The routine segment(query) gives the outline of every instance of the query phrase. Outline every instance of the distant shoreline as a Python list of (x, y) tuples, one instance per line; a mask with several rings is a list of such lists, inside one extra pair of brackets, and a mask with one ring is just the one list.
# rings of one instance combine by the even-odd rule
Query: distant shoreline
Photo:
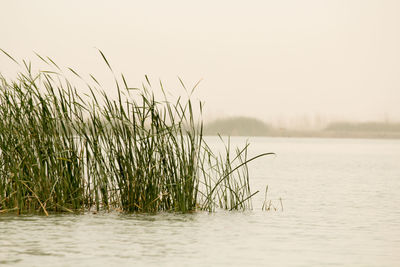
[(233, 117), (235, 118), (220, 119), (207, 124), (204, 127), (204, 135), (209, 136), (223, 135), (236, 136), (254, 136), (277, 137), (317, 138), (342, 138), (375, 139), (400, 139), (400, 123), (372, 122), (356, 123), (358, 122), (337, 122), (329, 124), (326, 128), (319, 130), (300, 130), (280, 128), (281, 129), (274, 128), (260, 120), (252, 118), (242, 117)]
[[(227, 135), (232, 136), (241, 136), (264, 137), (276, 137), (299, 138), (332, 138), (343, 139), (347, 138), (358, 139), (400, 139), (400, 133), (394, 134), (390, 133), (373, 133), (375, 134), (367, 133), (356, 133), (336, 132), (328, 133), (330, 132), (316, 131), (283, 131), (281, 132), (277, 132), (260, 135), (246, 135), (228, 134), (220, 133), (220, 135), (225, 136)], [(213, 134), (207, 133), (203, 136), (216, 136), (219, 134)]]

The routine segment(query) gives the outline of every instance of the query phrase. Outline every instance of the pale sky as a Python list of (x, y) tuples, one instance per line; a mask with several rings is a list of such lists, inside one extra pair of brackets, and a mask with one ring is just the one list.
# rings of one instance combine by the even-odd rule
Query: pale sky
[[(118, 72), (123, 72), (134, 86), (139, 86), (146, 73), (154, 81), (161, 79), (169, 91), (181, 94), (177, 77), (181, 77), (189, 87), (202, 79), (194, 97), (205, 102), (204, 119), (238, 115), (253, 116), (266, 121), (292, 120), (303, 117), (314, 118), (319, 117), (331, 120), (400, 120), (400, 0), (270, 0), (256, 1), (213, 0), (193, 1), (186, 0), (152, 1), (46, 0), (7, 1), (2, 0), (0, 13), (0, 47), (19, 59), (35, 58), (32, 50), (51, 58), (61, 65), (73, 67), (83, 73), (92, 73), (106, 79), (106, 68), (95, 48), (101, 49)], [(0, 71), (7, 74), (10, 62), (6, 57), (0, 55)], [(111, 95), (116, 90), (107, 89)]]

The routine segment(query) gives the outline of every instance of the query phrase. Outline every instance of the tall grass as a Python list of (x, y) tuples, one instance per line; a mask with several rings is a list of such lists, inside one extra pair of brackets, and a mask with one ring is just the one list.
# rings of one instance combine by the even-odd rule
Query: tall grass
[[(34, 72), (30, 63), (17, 61), (8, 54), (4, 53), (12, 60), (24, 68), (11, 81), (0, 74), (0, 213), (14, 211), (18, 213), (39, 212), (49, 213), (54, 211), (119, 210), (129, 212), (151, 212), (168, 211), (189, 212), (197, 210), (213, 211), (219, 208), (231, 210), (251, 209), (251, 197), (255, 194), (250, 189), (247, 163), (268, 153), (248, 158), (248, 144), (243, 148), (232, 151), (229, 141), (223, 155), (213, 153), (203, 138), (203, 127), (201, 119), (195, 119), (194, 108), (202, 110), (202, 106), (195, 107), (190, 99), (184, 101), (180, 98), (174, 102), (169, 101), (166, 96), (160, 101), (155, 98), (149, 78), (142, 88), (130, 89), (123, 75), (116, 80), (117, 99), (110, 99), (93, 76), (94, 85), (88, 85), (90, 96), (86, 95), (63, 75), (61, 69), (49, 58), (38, 57), (55, 70)], [(100, 52), (110, 69), (110, 65), (104, 55)], [(75, 70), (69, 71), (80, 77)]]

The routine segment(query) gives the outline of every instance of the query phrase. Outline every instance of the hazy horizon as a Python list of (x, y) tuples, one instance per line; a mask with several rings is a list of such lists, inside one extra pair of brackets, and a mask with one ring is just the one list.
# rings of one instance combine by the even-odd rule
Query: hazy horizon
[(305, 130), (322, 130), (332, 124), (340, 123), (357, 124), (373, 123), (392, 124), (399, 124), (400, 121), (396, 120), (392, 120), (388, 118), (378, 119), (372, 119), (360, 120), (350, 119), (330, 118), (324, 117), (319, 114), (315, 114), (314, 116), (301, 115), (290, 117), (286, 117), (280, 116), (269, 120), (257, 117), (249, 116), (221, 116), (214, 118), (207, 118), (204, 120), (205, 124), (210, 124), (216, 123), (220, 121), (242, 119), (257, 119), (269, 126), (280, 129)]
[[(184, 93), (176, 76), (181, 77), (189, 87), (202, 80), (193, 98), (205, 101), (204, 118), (207, 122), (220, 117), (241, 116), (254, 117), (270, 123), (282, 122), (292, 125), (304, 118), (304, 121), (400, 121), (400, 16), (400, 1), (310, 1), (250, 1), (245, 3), (240, 1), (144, 1), (59, 1), (39, 0), (35, 1), (6, 1), (2, 6), (0, 47), (19, 59), (34, 59), (34, 51), (52, 58), (60, 65), (74, 68), (83, 73), (93, 73), (107, 84), (112, 78), (96, 49), (101, 49), (106, 55), (117, 73), (123, 72), (132, 85), (140, 85), (146, 74), (155, 82), (161, 79), (169, 91), (175, 95)], [(0, 55), (0, 72), (8, 74), (12, 68), (10, 60)], [(108, 88), (109, 95), (115, 95), (115, 90)]]

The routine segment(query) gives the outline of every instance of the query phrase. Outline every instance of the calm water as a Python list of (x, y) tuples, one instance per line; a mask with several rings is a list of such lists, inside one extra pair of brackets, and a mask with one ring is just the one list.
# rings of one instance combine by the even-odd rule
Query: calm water
[[(141, 215), (102, 214), (35, 216), (0, 215), (0, 264), (20, 266), (113, 266), (129, 265), (180, 266), (246, 266), (400, 266), (400, 140), (305, 139), (269, 138), (250, 138), (252, 154), (272, 151), (277, 153), (277, 157), (264, 158), (250, 164), (254, 190), (263, 191), (254, 198), (254, 210), (250, 212), (219, 212), (213, 213)], [(275, 203), (277, 211), (261, 211), (265, 187), (268, 183), (269, 187), (268, 197)], [(246, 138), (232, 138), (232, 142), (239, 145), (244, 144)], [(278, 200), (281, 196), (283, 200), (283, 212)], [(210, 138), (210, 143), (215, 143), (216, 139)]]

